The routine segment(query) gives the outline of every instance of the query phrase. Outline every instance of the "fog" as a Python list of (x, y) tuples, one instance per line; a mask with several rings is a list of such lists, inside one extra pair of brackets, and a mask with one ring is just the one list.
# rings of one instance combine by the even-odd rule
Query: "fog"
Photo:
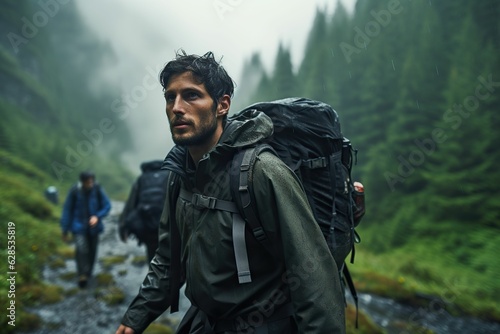
[[(190, 0), (175, 1), (157, 0), (140, 1), (132, 0), (77, 0), (77, 5), (86, 24), (104, 41), (109, 41), (117, 57), (117, 61), (109, 66), (102, 74), (111, 84), (120, 86), (122, 93), (114, 108), (128, 108), (128, 112), (121, 115), (131, 128), (133, 145), (124, 156), (124, 162), (137, 171), (141, 161), (163, 158), (173, 144), (171, 139), (165, 114), (161, 87), (158, 82), (158, 73), (164, 64), (173, 58), (176, 50), (183, 49), (188, 53), (201, 54), (212, 50), (236, 83), (235, 99), (244, 94), (238, 90), (243, 63), (255, 52), (259, 52), (262, 60), (267, 69), (271, 68), (280, 42), (291, 50), (293, 64), (297, 67), (302, 58), (302, 54), (317, 8), (326, 9), (332, 14), (338, 0), (317, 0), (313, 1), (289, 0), (276, 0), (271, 2), (263, 0), (212, 0), (208, 1)], [(350, 13), (353, 9), (355, 0), (340, 0)]]

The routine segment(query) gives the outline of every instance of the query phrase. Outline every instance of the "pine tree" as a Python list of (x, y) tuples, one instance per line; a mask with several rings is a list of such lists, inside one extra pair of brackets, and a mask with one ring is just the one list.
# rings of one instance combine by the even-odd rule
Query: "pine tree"
[(237, 112), (255, 101), (251, 99), (257, 94), (262, 79), (265, 74), (265, 70), (261, 60), (260, 54), (254, 53), (249, 60), (244, 62), (240, 83), (237, 83), (235, 90), (235, 96), (232, 101), (231, 110), (233, 112)]
[(327, 14), (323, 11), (318, 10), (311, 31), (309, 35), (304, 58), (301, 64), (298, 74), (298, 81), (300, 84), (300, 91), (302, 96), (313, 99), (322, 101), (333, 105), (339, 100), (334, 82), (331, 78), (333, 77), (333, 60), (331, 48), (326, 42), (328, 35)]
[(296, 96), (297, 94), (297, 90), (296, 79), (293, 70), (291, 59), (290, 51), (281, 44), (280, 43), (274, 65), (274, 70), (272, 78), (271, 85), (273, 93), (273, 98), (278, 99)]
[(481, 50), (480, 35), (470, 13), (464, 21), (456, 40), (456, 48), (453, 52), (448, 87), (445, 93), (447, 107), (438, 126), (443, 131), (442, 142), (439, 146), (438, 155), (442, 159), (432, 158), (429, 170), (425, 175), (430, 183), (430, 191), (434, 205), (433, 210), (436, 219), (453, 219), (457, 221), (491, 224), (496, 222), (485, 220), (484, 201), (491, 193), (495, 192), (495, 187), (485, 175), (495, 169), (494, 161), (486, 158), (491, 147), (490, 141), (494, 138), (492, 124), (492, 110), (487, 106), (496, 103), (486, 99), (482, 99), (478, 92), (486, 93), (486, 88), (478, 89), (486, 79), (482, 76), (484, 72), (482, 60), (485, 56), (478, 57), (477, 50)]

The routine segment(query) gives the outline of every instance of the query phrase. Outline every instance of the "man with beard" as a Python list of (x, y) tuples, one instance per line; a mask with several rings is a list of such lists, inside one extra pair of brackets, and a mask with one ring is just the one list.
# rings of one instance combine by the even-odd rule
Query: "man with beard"
[(238, 151), (255, 145), (272, 135), (273, 125), (269, 117), (257, 111), (251, 119), (227, 120), (234, 88), (232, 80), (210, 51), (203, 56), (187, 55), (182, 51), (161, 70), (160, 77), (166, 102), (166, 112), (175, 146), (166, 158), (164, 167), (170, 171), (167, 194), (159, 231), (159, 247), (138, 294), (129, 307), (116, 334), (140, 333), (170, 306), (173, 313), (177, 310), (178, 289), (182, 282), (186, 282), (186, 295), (193, 305), (177, 329), (178, 333), (345, 333), (344, 301), (336, 265), (313, 215), (302, 187), (296, 176), (280, 159), (270, 152), (262, 152), (257, 158), (252, 172), (257, 214), (266, 235), (275, 251), (271, 253), (252, 232), (242, 231), (248, 255), (249, 272), (242, 272), (237, 263), (238, 251), (233, 245), (234, 239), (241, 236), (234, 228), (233, 219), (236, 212), (226, 208), (234, 202), (230, 189), (231, 161)]

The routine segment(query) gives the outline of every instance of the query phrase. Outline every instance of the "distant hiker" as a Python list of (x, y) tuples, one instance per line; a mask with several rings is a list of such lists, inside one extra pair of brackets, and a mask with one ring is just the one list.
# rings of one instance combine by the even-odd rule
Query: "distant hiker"
[(59, 201), (58, 198), (58, 191), (56, 187), (54, 186), (48, 186), (44, 193), (46, 198), (52, 203), (57, 205)]
[(138, 241), (140, 246), (143, 242), (146, 246), (146, 251), (148, 262), (151, 261), (158, 246), (158, 228), (161, 215), (165, 200), (167, 183), (166, 185), (167, 174), (167, 170), (160, 170), (164, 160), (157, 160), (142, 163), (140, 167), (142, 172), (134, 184), (132, 188), (122, 213), (119, 220), (119, 234), (120, 238), (123, 242), (127, 242), (128, 236), (133, 235)]
[[(269, 117), (258, 111), (246, 120), (232, 121), (227, 119), (234, 88), (232, 80), (210, 51), (203, 56), (187, 55), (183, 51), (166, 65), (160, 74), (173, 141), (177, 144), (167, 156), (165, 166), (169, 171), (167, 198), (159, 229), (159, 247), (138, 293), (125, 314), (116, 334), (142, 333), (151, 323), (170, 306), (172, 313), (178, 310), (179, 287), (186, 282), (185, 292), (192, 305), (177, 329), (177, 333), (264, 333), (345, 334), (345, 306), (337, 266), (320, 229), (317, 225), (305, 193), (296, 175), (275, 155), (267, 151), (257, 155), (252, 172), (254, 199), (257, 209), (256, 213), (263, 227), (254, 232), (239, 217), (230, 188), (233, 156), (241, 149), (252, 146), (272, 135), (273, 125)], [(243, 185), (240, 190), (244, 194), (246, 189)], [(234, 247), (236, 243), (247, 247)]]
[(64, 241), (69, 241), (68, 235), (70, 231), (73, 235), (76, 249), (75, 256), (78, 278), (78, 283), (81, 288), (85, 287), (92, 274), (97, 252), (99, 238), (99, 234), (103, 232), (104, 226), (102, 219), (108, 214), (111, 208), (110, 202), (100, 185), (96, 183), (94, 174), (90, 172), (82, 172), (79, 178), (80, 182), (71, 188), (64, 203), (61, 220), (62, 236)]

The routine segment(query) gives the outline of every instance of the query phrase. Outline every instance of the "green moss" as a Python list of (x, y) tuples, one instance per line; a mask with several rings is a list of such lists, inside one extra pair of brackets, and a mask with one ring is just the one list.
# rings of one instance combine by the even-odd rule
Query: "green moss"
[(60, 245), (56, 250), (56, 254), (60, 255), (63, 259), (74, 259), (75, 255), (75, 251), (74, 247), (64, 244), (65, 245)]
[(64, 259), (60, 258), (54, 258), (50, 260), (48, 264), (49, 268), (53, 269), (64, 268), (66, 267), (66, 263)]
[(65, 272), (60, 275), (60, 277), (61, 279), (67, 281), (71, 281), (76, 279), (77, 273), (75, 272)]
[(112, 274), (103, 272), (101, 273), (100, 273), (95, 276), (97, 283), (98, 286), (100, 287), (109, 286), (113, 284), (114, 284), (114, 279)]
[(19, 288), (19, 295), (23, 296), (23, 300), (27, 305), (40, 304), (52, 304), (60, 301), (63, 299), (64, 293), (63, 289), (60, 287), (55, 285), (41, 284), (35, 284), (31, 285), (23, 286)]
[[(38, 182), (42, 182), (47, 181), (48, 177), (37, 168), (24, 160), (17, 157), (11, 153), (0, 149), (0, 163), (1, 168), (5, 171), (14, 170), (18, 176), (22, 175), (29, 178), (30, 180)], [(18, 181), (22, 181), (19, 183), (23, 184), (22, 179), (18, 179)]]
[(146, 256), (135, 256), (132, 260), (132, 262), (131, 263), (136, 266), (141, 266), (147, 263)]
[(346, 334), (384, 334), (384, 331), (367, 316), (362, 310), (358, 310), (358, 328), (356, 328), (356, 311), (355, 307), (349, 304), (346, 309)]
[(41, 318), (38, 315), (21, 311), (19, 315), (16, 319), (16, 325), (15, 329), (21, 331), (33, 331), (39, 329), (43, 323)]
[(64, 292), (65, 296), (69, 297), (70, 296), (76, 295), (80, 290), (79, 288), (75, 287), (74, 288), (68, 289)]
[(119, 270), (118, 273), (119, 276), (125, 276), (128, 272), (127, 270), (123, 269), (124, 270)]
[(148, 327), (144, 332), (144, 334), (173, 334), (174, 332), (172, 328), (167, 325), (162, 324), (158, 323), (153, 323), (148, 326)]
[(125, 299), (125, 295), (123, 291), (117, 287), (115, 286), (110, 286), (112, 287), (104, 288), (100, 288), (96, 289), (95, 293), (95, 297), (100, 300), (102, 300), (109, 305), (116, 305), (122, 303)]
[(116, 255), (112, 256), (109, 256), (101, 258), (100, 261), (104, 269), (109, 269), (115, 265), (117, 264), (121, 264), (125, 262), (128, 256), (122, 255)]

